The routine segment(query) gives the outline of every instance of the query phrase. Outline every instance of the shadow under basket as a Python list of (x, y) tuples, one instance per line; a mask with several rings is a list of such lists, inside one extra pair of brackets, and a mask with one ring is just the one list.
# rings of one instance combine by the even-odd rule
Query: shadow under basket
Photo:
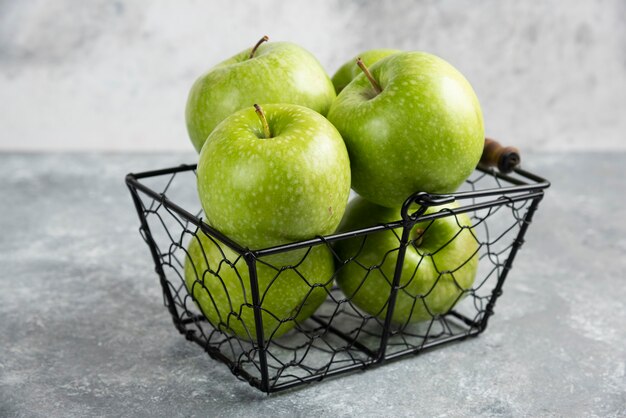
[[(225, 363), (236, 376), (264, 392), (276, 392), (336, 375), (370, 367), (479, 334), (485, 329), (528, 227), (549, 182), (518, 167), (508, 174), (480, 165), (457, 193), (446, 195), (417, 193), (407, 198), (399, 219), (390, 223), (265, 249), (251, 250), (242, 247), (203, 222), (197, 193), (196, 165), (183, 165), (178, 167), (127, 175), (126, 180), (141, 222), (140, 233), (150, 249), (164, 294), (164, 301), (178, 330), (188, 339), (198, 344), (213, 358)], [(420, 265), (411, 273), (402, 272), (407, 251), (414, 251), (415, 242), (410, 233), (416, 225), (429, 225), (447, 217), (462, 218), (472, 223), (463, 227), (475, 239), (476, 276), (468, 286), (457, 283), (453, 273), (468, 261), (459, 261), (459, 266), (438, 273), (431, 288), (420, 294), (408, 294), (407, 283), (417, 279)], [(384, 306), (380, 312), (366, 313), (336, 285), (336, 278), (347, 268), (364, 283), (375, 276), (384, 279)], [(286, 313), (270, 312), (265, 296), (286, 281), (290, 287), (301, 289), (302, 301)], [(375, 262), (363, 263), (358, 250), (377, 234), (393, 234), (398, 242)], [(431, 312), (429, 296), (444, 279), (458, 286), (456, 298), (444, 312)], [(306, 277), (314, 268), (302, 268), (320, 245), (333, 257), (334, 265), (326, 277)], [(419, 312), (430, 312), (428, 319), (398, 323), (393, 316), (398, 300), (406, 305), (407, 296)], [(353, 254), (341, 256), (336, 246), (346, 240), (361, 243)], [(312, 316), (298, 315), (314, 295), (321, 303)], [(195, 264), (187, 251), (193, 239), (203, 262)], [(424, 259), (433, 257), (437, 250), (419, 254)], [(440, 211), (435, 207), (455, 202)], [(416, 203), (427, 210), (415, 211)], [(279, 265), (275, 260), (291, 260)], [(440, 245), (444, 249), (453, 239)], [(389, 261), (394, 264), (389, 275)]]

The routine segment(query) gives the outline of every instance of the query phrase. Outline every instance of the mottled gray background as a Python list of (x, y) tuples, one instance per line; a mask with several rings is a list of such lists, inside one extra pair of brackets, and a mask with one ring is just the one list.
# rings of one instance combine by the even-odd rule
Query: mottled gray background
[(626, 8), (625, 0), (583, 1), (552, 0), (539, 2), (499, 1), (320, 1), (143, 1), (0, 0), (0, 150), (84, 149), (89, 150), (191, 150), (184, 126), (183, 110), (187, 92), (195, 77), (216, 63), (253, 44), (264, 33), (273, 39), (294, 41), (313, 52), (330, 74), (343, 62), (363, 50), (378, 47), (425, 50), (442, 56), (462, 71), (473, 84), (482, 103), (488, 134), (528, 150), (589, 150), (626, 149), (623, 133), (626, 129)]

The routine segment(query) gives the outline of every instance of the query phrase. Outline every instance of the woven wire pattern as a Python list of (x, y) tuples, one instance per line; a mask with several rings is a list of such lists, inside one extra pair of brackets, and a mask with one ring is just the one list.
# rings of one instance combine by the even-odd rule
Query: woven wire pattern
[[(460, 190), (467, 192), (457, 210), (443, 210), (436, 216), (454, 218), (459, 224), (459, 231), (467, 230), (476, 242), (477, 273), (470, 287), (466, 288), (458, 284), (459, 294), (453, 308), (443, 313), (433, 313), (429, 319), (417, 322), (386, 324), (384, 312), (374, 315), (363, 311), (334, 283), (343, 268), (358, 266), (364, 283), (371, 275), (380, 274), (391, 285), (395, 278), (383, 269), (387, 258), (396, 257), (402, 248), (415, 245), (415, 239), (402, 244), (403, 228), (408, 228), (406, 222), (383, 225), (376, 231), (345, 239), (358, 240), (360, 251), (343, 258), (337, 248), (338, 240), (330, 241), (322, 237), (310, 246), (294, 250), (289, 263), (277, 263), (272, 256), (251, 257), (236, 251), (198, 225), (202, 215), (196, 192), (196, 172), (191, 167), (185, 170), (142, 178), (141, 182), (161, 198), (150, 196), (130, 186), (142, 223), (140, 232), (151, 249), (164, 292), (164, 302), (180, 332), (203, 347), (211, 356), (227, 364), (235, 375), (267, 393), (354, 369), (370, 367), (391, 358), (418, 353), (425, 349), (482, 332), (500, 294), (503, 279), (512, 262), (512, 250), (522, 245), (524, 225), (529, 223), (529, 207), (540, 198), (514, 198), (504, 193), (499, 196), (472, 196), (473, 192), (510, 186), (492, 171), (475, 171)], [(278, 315), (264, 307), (264, 295), (286, 277), (301, 287), (308, 287), (301, 304), (288, 314)], [(250, 292), (250, 264), (272, 276), (266, 288), (259, 288), (260, 311), (264, 322), (273, 321), (275, 333), (282, 325), (292, 329), (277, 338), (270, 332), (260, 339), (249, 318), (254, 317), (254, 304)], [(211, 316), (193, 295), (205, 294), (210, 298), (216, 297), (205, 284), (210, 280), (216, 281), (229, 293), (224, 279), (228, 274), (246, 295), (244, 304), (230, 303), (230, 309), (212, 304), (219, 314)], [(325, 277), (307, 277), (306, 264), (317, 246), (325, 247), (332, 256), (335, 268)], [(373, 263), (362, 263), (359, 252), (378, 234), (394, 235), (397, 243)], [(325, 299), (313, 315), (301, 320), (298, 315), (308, 300), (319, 297), (321, 291)], [(194, 239), (200, 247), (208, 268), (195, 266), (187, 250)], [(410, 296), (415, 304), (430, 312), (428, 293)], [(184, 216), (164, 203), (165, 198), (192, 212), (193, 216)], [(191, 285), (185, 280), (185, 264), (191, 262), (196, 276)], [(431, 291), (445, 274), (454, 279), (455, 268), (440, 272)], [(466, 212), (472, 227), (460, 223), (457, 218)], [(420, 268), (419, 262), (408, 281), (415, 280)], [(436, 251), (443, 250), (455, 240), (454, 236)], [(245, 309), (249, 312), (248, 320), (243, 319)], [(403, 287), (399, 286), (397, 294), (403, 294)], [(433, 257), (434, 251), (421, 257)], [(469, 260), (462, 260), (456, 270)], [(433, 218), (425, 229), (437, 221)]]

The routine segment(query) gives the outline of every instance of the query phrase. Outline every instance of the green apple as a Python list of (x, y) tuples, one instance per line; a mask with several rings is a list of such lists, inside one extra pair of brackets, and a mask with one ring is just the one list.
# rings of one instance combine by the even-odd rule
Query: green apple
[(252, 50), (248, 49), (219, 64), (197, 79), (193, 85), (189, 94), (186, 107), (186, 120), (188, 132), (195, 149), (199, 152), (208, 136), (218, 123), (234, 112), (257, 103), (290, 103), (304, 106), (326, 115), (335, 96), (334, 88), (328, 76), (314, 56), (304, 49), (292, 43), (282, 42), (261, 43), (268, 38), (264, 37)]
[[(256, 340), (256, 330), (249, 272), (248, 267), (243, 257), (208, 237), (201, 231), (189, 242), (184, 268), (186, 288), (205, 316), (215, 328), (242, 338)], [(331, 286), (334, 269), (334, 259), (327, 246), (318, 246), (310, 249), (306, 257), (294, 260), (293, 266), (286, 266), (271, 256), (257, 263), (257, 274), (261, 305), (264, 336), (266, 340), (279, 337), (312, 315), (326, 298)]]
[(269, 104), (257, 109), (250, 106), (226, 118), (211, 134), (201, 152), (197, 169), (199, 195), (208, 223), (243, 246), (259, 249), (333, 233), (342, 218), (350, 192), (350, 164), (344, 142), (334, 126), (318, 113), (305, 107), (289, 104)]
[[(478, 266), (478, 243), (471, 230), (472, 222), (466, 214), (457, 214), (429, 221), (418, 222), (412, 230), (402, 269), (392, 322), (396, 324), (405, 324), (429, 319), (436, 315), (446, 314), (466, 294), (473, 284)], [(338, 270), (336, 281), (345, 295), (358, 307), (369, 314), (384, 319), (386, 314), (400, 243), (401, 229), (372, 233), (365, 239), (360, 237), (339, 241), (334, 245), (338, 255), (342, 260), (354, 259)], [(338, 231), (343, 232), (401, 220), (400, 210), (382, 207), (369, 202), (361, 197), (356, 197), (349, 205)], [(428, 208), (426, 214), (454, 208), (456, 204)]]
[(371, 73), (362, 65), (365, 72), (354, 79), (339, 95), (329, 111), (328, 118), (339, 130), (347, 146), (351, 162), (353, 187), (357, 193), (373, 202), (386, 207), (399, 207), (413, 192), (448, 193), (456, 190), (475, 168), (482, 154), (484, 139), (483, 118), (478, 100), (472, 88), (462, 74), (444, 60), (424, 52), (402, 52), (384, 58), (371, 67)]
[(360, 57), (363, 63), (368, 67), (382, 59), (390, 55), (400, 52), (400, 50), (388, 49), (376, 49), (372, 50), (369, 50), (362, 53), (353, 59), (347, 62), (338, 69), (331, 79), (338, 95), (356, 76), (361, 75), (362, 71), (356, 63), (356, 59)]

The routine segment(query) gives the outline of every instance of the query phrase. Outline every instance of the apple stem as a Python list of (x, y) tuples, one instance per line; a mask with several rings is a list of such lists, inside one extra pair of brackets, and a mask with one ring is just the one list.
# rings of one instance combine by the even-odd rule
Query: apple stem
[(261, 107), (257, 104), (254, 104), (254, 107), (257, 114), (262, 124), (263, 128), (264, 138), (271, 138), (271, 134), (268, 122), (267, 121), (265, 114)]
[(265, 35), (258, 41), (252, 49), (249, 56), (249, 59), (252, 59), (254, 56), (256, 51), (261, 44), (269, 40), (269, 36)]
[(380, 86), (363, 62), (361, 58), (357, 58), (356, 63), (366, 76), (372, 85), (376, 93), (377, 94), (381, 94), (382, 90)]
[(415, 236), (414, 244), (415, 246), (419, 246), (422, 244), (423, 240), (423, 235), (425, 231), (425, 230), (421, 228), (417, 228), (413, 230), (413, 236)]

